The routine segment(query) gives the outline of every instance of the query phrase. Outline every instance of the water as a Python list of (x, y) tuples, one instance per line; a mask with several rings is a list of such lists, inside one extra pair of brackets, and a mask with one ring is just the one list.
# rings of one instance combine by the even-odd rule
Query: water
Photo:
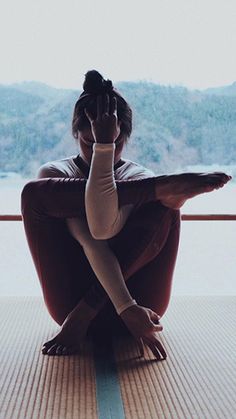
[[(180, 244), (173, 283), (172, 295), (236, 295), (236, 247), (235, 243), (236, 231), (236, 221), (186, 221), (182, 223)], [(0, 295), (42, 295), (40, 286), (26, 241), (22, 222), (0, 222), (0, 250), (1, 254), (0, 273)], [(236, 214), (236, 183), (231, 181), (222, 189), (209, 193), (201, 195), (189, 200), (182, 208), (182, 214), (199, 213), (227, 213)], [(0, 190), (1, 194), (0, 207), (0, 214), (20, 214), (20, 193), (25, 183), (30, 180), (12, 176), (8, 179), (0, 179)], [(187, 171), (213, 171), (202, 167), (195, 169), (189, 167)], [(230, 170), (221, 169), (231, 175)], [(212, 170), (222, 170), (218, 168)]]
[[(213, 214), (218, 213), (223, 213), (236, 214), (236, 181), (234, 179), (221, 189), (209, 193), (205, 193), (188, 200), (182, 208), (182, 213), (202, 213), (204, 214), (209, 213)], [(23, 187), (30, 179), (24, 179), (20, 178), (0, 179), (0, 214), (15, 214), (20, 213), (20, 195)]]

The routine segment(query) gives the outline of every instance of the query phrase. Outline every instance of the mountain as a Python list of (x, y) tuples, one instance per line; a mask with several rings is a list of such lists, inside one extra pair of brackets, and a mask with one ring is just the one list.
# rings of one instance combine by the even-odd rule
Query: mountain
[(45, 100), (61, 101), (65, 98), (71, 95), (74, 91), (69, 89), (61, 89), (50, 86), (41, 82), (31, 81), (23, 81), (25, 82), (11, 84), (11, 87), (17, 90), (22, 92), (31, 94), (36, 95), (41, 98)]
[(226, 86), (213, 88), (209, 88), (203, 91), (205, 94), (225, 96), (236, 96), (236, 82), (235, 82), (230, 85)]
[[(232, 94), (236, 84), (222, 88), (212, 89), (218, 93), (203, 92), (189, 90), (185, 87), (175, 86), (163, 86), (148, 82), (120, 82), (115, 85), (130, 104), (133, 111), (133, 130), (131, 138), (124, 150), (123, 156), (146, 166), (158, 173), (178, 171), (181, 167), (189, 165), (201, 165), (218, 164), (223, 165), (236, 164), (236, 95)], [(81, 91), (59, 89), (36, 82), (25, 82), (6, 86), (0, 85), (0, 171), (18, 172), (26, 176), (33, 177), (40, 165), (47, 161), (59, 159), (68, 156), (78, 154), (79, 148), (71, 133), (71, 122), (74, 106)], [(231, 90), (231, 94), (225, 94), (225, 90)], [(223, 89), (223, 94), (219, 94), (219, 89)]]
[(30, 93), (18, 90), (13, 87), (6, 87), (0, 85), (0, 109), (1, 123), (4, 116), (7, 120), (12, 117), (22, 117), (29, 113), (37, 111), (40, 106), (44, 101), (37, 95)]

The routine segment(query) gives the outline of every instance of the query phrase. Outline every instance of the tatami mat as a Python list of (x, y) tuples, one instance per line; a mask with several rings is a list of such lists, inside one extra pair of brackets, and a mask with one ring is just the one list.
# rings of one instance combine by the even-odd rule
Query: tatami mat
[(167, 418), (232, 419), (236, 417), (235, 353), (236, 343), (236, 297), (172, 297), (168, 310), (161, 321), (165, 330), (159, 334), (160, 339), (167, 350), (168, 358), (164, 361), (157, 362), (149, 349), (145, 347), (145, 359), (139, 358), (136, 344), (128, 337), (113, 337), (113, 344), (105, 345), (100, 354), (96, 345), (88, 339), (82, 346), (81, 355), (62, 357), (41, 355), (41, 344), (53, 336), (59, 327), (49, 316), (41, 297), (1, 297), (0, 302), (1, 328), (0, 369), (0, 419), (20, 418), (67, 419), (79, 418), (84, 419), (122, 419)]
[(147, 349), (145, 353), (145, 360), (137, 360), (137, 348), (129, 339), (117, 340), (114, 345), (126, 418), (179, 418), (220, 419), (227, 418), (232, 419), (236, 417), (236, 383), (235, 379), (236, 322), (236, 297), (179, 297), (172, 298), (168, 311), (161, 321), (164, 328), (159, 337), (167, 351), (169, 357), (164, 361), (156, 362), (151, 351)]
[(60, 419), (86, 418), (97, 419), (95, 375), (91, 342), (87, 341), (83, 346), (80, 356), (54, 357), (45, 356), (41, 352), (42, 343), (54, 336), (59, 327), (49, 316), (40, 297), (6, 297), (0, 299), (1, 330), (0, 334), (1, 338), (0, 381), (1, 419), (15, 418), (20, 419), (37, 418), (44, 419), (55, 418)]

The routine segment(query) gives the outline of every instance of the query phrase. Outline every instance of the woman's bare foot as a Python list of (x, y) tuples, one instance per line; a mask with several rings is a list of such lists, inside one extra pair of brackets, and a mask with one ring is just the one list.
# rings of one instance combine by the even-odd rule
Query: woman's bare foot
[(214, 172), (210, 173), (187, 173), (172, 175), (160, 176), (159, 179), (157, 177), (156, 190), (156, 195), (157, 199), (161, 201), (162, 204), (170, 208), (177, 209), (183, 206), (186, 200), (200, 194), (213, 191), (214, 189), (218, 189), (224, 186), (232, 177), (222, 172)]
[(55, 337), (43, 344), (42, 353), (49, 355), (69, 355), (77, 353), (80, 351), (80, 345), (84, 340), (86, 336), (89, 325), (94, 315), (90, 313), (85, 311), (84, 304), (80, 302), (71, 313), (67, 316), (62, 325), (60, 330)]
[(55, 337), (44, 343), (42, 350), (42, 354), (53, 355), (70, 355), (79, 352), (80, 348), (81, 338), (77, 337), (79, 330), (79, 325), (76, 326), (69, 324), (65, 326), (61, 326), (60, 330)]

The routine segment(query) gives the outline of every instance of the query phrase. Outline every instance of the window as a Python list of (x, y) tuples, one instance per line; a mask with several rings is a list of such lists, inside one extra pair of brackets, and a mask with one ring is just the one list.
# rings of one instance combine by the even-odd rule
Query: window
[[(45, 162), (76, 155), (80, 148), (71, 135), (71, 120), (74, 105), (81, 90), (85, 72), (94, 68), (110, 79), (131, 105), (134, 115), (134, 124), (132, 136), (124, 152), (123, 156), (146, 166), (158, 174), (188, 172), (223, 171), (233, 176), (233, 180), (221, 190), (200, 196), (188, 201), (183, 208), (183, 213), (235, 213), (236, 201), (236, 112), (236, 62), (233, 54), (236, 32), (235, 22), (236, 6), (234, 1), (214, 3), (214, 14), (211, 0), (192, 2), (185, 0), (177, 2), (149, 0), (140, 2), (122, 0), (115, 5), (107, 0), (83, 2), (60, 2), (43, 0), (38, 2), (12, 0), (1, 5), (0, 22), (0, 42), (4, 43), (1, 50), (0, 105), (0, 187), (1, 191), (0, 214), (20, 214), (20, 191), (25, 183), (36, 176), (38, 168)], [(226, 260), (231, 251), (231, 233), (236, 226), (233, 222), (191, 223), (183, 226), (186, 237), (185, 248), (189, 250), (190, 237), (205, 243), (209, 236), (212, 241), (208, 248), (222, 246), (221, 260)], [(2, 252), (18, 243), (18, 248), (13, 251), (16, 256), (23, 244), (17, 241), (23, 230), (15, 223), (0, 223)], [(6, 280), (7, 262), (3, 276), (7, 282), (14, 276), (13, 271)], [(228, 246), (226, 251), (222, 241)]]

